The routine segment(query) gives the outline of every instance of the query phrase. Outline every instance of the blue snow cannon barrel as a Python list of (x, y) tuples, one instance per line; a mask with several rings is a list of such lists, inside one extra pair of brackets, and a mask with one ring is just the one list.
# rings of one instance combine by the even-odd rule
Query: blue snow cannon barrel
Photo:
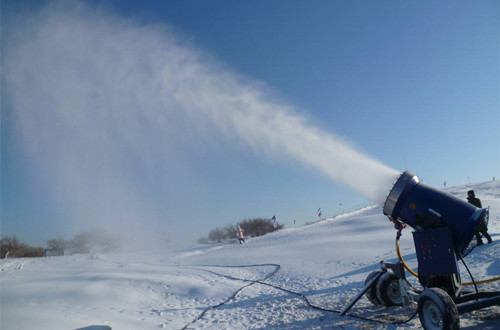
[(462, 254), (474, 236), (475, 230), (479, 224), (485, 217), (487, 210), (477, 208), (466, 201), (453, 196), (445, 192), (432, 187), (421, 182), (415, 173), (408, 171), (404, 171), (392, 188), (384, 204), (383, 213), (391, 218), (400, 220), (417, 230), (421, 230), (444, 227), (450, 228), (456, 251)]

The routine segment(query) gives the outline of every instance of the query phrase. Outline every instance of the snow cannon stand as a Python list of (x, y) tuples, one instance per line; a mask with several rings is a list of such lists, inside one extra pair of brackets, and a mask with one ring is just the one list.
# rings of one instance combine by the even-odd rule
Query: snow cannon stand
[[(478, 208), (449, 194), (422, 183), (414, 173), (407, 171), (401, 175), (392, 188), (384, 204), (383, 211), (395, 225), (397, 232), (396, 245), (400, 261), (394, 264), (381, 262), (381, 269), (368, 275), (363, 289), (340, 314), (345, 315), (364, 294), (374, 304), (388, 306), (407, 306), (411, 300), (418, 302), (418, 313), (422, 326), (426, 329), (460, 329), (459, 314), (465, 313), (500, 304), (500, 292), (479, 292), (474, 281), (475, 292), (463, 292), (457, 260), (461, 260), (469, 271), (462, 257), (472, 250), (469, 246), (475, 234), (475, 230), (480, 223), (488, 220), (488, 210)], [(402, 230), (407, 225), (413, 228), (413, 237), (418, 264), (418, 275), (405, 264), (399, 251), (399, 240)], [(424, 290), (414, 290), (405, 277), (405, 268), (418, 278)]]

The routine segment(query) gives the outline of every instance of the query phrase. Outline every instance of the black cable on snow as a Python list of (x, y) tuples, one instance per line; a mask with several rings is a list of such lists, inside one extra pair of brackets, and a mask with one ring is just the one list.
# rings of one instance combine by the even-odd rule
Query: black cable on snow
[[(256, 282), (266, 280), (272, 277), (280, 270), (281, 266), (278, 264), (255, 264), (253, 265), (240, 265), (232, 266), (210, 265), (205, 265), (187, 266), (183, 266), (186, 267), (193, 268), (220, 276), (233, 280), (237, 280), (251, 282)], [(251, 280), (238, 278), (228, 275), (218, 273), (210, 270), (197, 268), (202, 267), (225, 268), (244, 268), (267, 267), (273, 267), (276, 269), (263, 278), (259, 280)]]
[[(312, 304), (307, 296), (302, 293), (289, 290), (270, 283), (262, 282), (272, 277), (280, 270), (281, 266), (278, 264), (256, 264), (252, 265), (227, 266), (223, 265), (209, 265), (185, 266), (186, 267), (193, 268), (213, 274), (217, 276), (221, 276), (233, 280), (237, 280), (251, 283), (243, 286), (237, 290), (230, 296), (220, 303), (206, 308), (192, 321), (184, 326), (181, 330), (189, 329), (188, 327), (203, 318), (208, 311), (224, 305), (236, 297), (239, 292), (246, 288), (255, 284), (259, 284), (268, 286), (287, 293), (301, 297), (309, 307), (321, 311), (341, 314), (340, 310), (329, 309), (318, 306)], [(270, 273), (262, 279), (256, 280), (251, 280), (238, 278), (228, 275), (218, 273), (210, 270), (198, 268), (199, 267), (228, 268), (244, 268), (267, 267), (269, 266), (275, 267), (275, 270)], [(408, 319), (401, 321), (390, 322), (364, 317), (359, 315), (347, 314), (351, 317), (366, 321), (375, 322), (381, 324), (389, 324), (398, 325), (405, 324), (412, 320), (418, 313), (417, 309)]]
[[(251, 282), (237, 290), (230, 296), (222, 302), (218, 304), (205, 308), (195, 319), (183, 327), (182, 330), (187, 329), (187, 327), (195, 323), (202, 318), (209, 310), (217, 308), (227, 303), (236, 297), (236, 295), (244, 289), (257, 283), (261, 280), (249, 280), (237, 278), (227, 275), (214, 272), (209, 270), (196, 268), (197, 269), (208, 272), (215, 275), (224, 277), (233, 280), (238, 280), (247, 282)], [(275, 267), (275, 270), (262, 279), (265, 280), (275, 275), (279, 270), (281, 266), (277, 264), (260, 264), (258, 265), (252, 265), (230, 266), (206, 265), (204, 267), (236, 268), (251, 267), (260, 267), (271, 266)]]
[(255, 283), (250, 283), (240, 288), (236, 291), (229, 297), (225, 300), (217, 305), (211, 306), (203, 310), (199, 316), (189, 323), (182, 328), (183, 330), (189, 328), (187, 327), (195, 323), (203, 317), (209, 310), (217, 308), (227, 303), (231, 300), (235, 298), (238, 293), (247, 287), (252, 285)]
[[(292, 291), (275, 285), (259, 281), (256, 281), (260, 284), (269, 286), (282, 291), (293, 295), (300, 296), (306, 303), (311, 308), (326, 312), (336, 313), (340, 314), (342, 312), (339, 310), (329, 309), (321, 307), (322, 306), (313, 305), (310, 301), (308, 297), (302, 293)], [(349, 314), (349, 316), (363, 320), (367, 321), (376, 322), (382, 324), (394, 324), (394, 325), (407, 323), (413, 319), (419, 311), (415, 311), (409, 319), (402, 321), (388, 322), (375, 319), (368, 318), (361, 316), (357, 315)]]

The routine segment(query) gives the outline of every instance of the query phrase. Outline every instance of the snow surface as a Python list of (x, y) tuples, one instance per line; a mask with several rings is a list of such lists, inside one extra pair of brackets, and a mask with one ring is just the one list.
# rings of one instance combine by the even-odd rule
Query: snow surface
[[(194, 247), (178, 251), (162, 251), (1, 260), (0, 296), (1, 300), (1, 329), (101, 329), (106, 325), (116, 329), (271, 329), (334, 328), (421, 329), (418, 316), (413, 317), (417, 306), (384, 308), (372, 305), (364, 296), (346, 316), (340, 316), (340, 312), (361, 289), (368, 274), (378, 269), (380, 261), (397, 262), (394, 242), (396, 232), (379, 207), (373, 206), (358, 211), (303, 227), (286, 229), (257, 238), (249, 239), (242, 246), (237, 243)], [(490, 206), (489, 230), (494, 242), (474, 249), (465, 259), (476, 280), (500, 276), (500, 180), (447, 188), (447, 192), (465, 200), (467, 189), (474, 189), (485, 207)], [(459, 316), (462, 329), (498, 329), (500, 325), (500, 305)], [(416, 268), (416, 259), (410, 227), (403, 231), (401, 250), (404, 258), (412, 268)], [(480, 290), (500, 290), (500, 282), (479, 285)], [(463, 282), (471, 281), (464, 266), (460, 264)], [(411, 285), (420, 287), (417, 280), (407, 273)]]

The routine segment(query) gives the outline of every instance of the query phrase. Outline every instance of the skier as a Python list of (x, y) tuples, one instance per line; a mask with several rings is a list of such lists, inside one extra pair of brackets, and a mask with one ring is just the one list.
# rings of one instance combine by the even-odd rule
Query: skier
[(244, 232), (240, 225), (238, 223), (237, 230), (237, 236), (240, 244), (242, 244), (242, 242), (245, 242), (244, 233)]
[[(488, 243), (492, 243), (492, 239), (490, 235), (488, 234), (487, 230), (487, 226), (484, 220), (483, 218), (477, 227), (475, 235), (476, 237), (477, 242), (477, 246), (483, 245), (481, 234), (487, 239)], [(468, 196), (467, 199), (469, 203), (479, 208), (482, 208), (482, 205), (480, 199), (476, 198), (474, 190), (469, 190), (467, 193)]]

